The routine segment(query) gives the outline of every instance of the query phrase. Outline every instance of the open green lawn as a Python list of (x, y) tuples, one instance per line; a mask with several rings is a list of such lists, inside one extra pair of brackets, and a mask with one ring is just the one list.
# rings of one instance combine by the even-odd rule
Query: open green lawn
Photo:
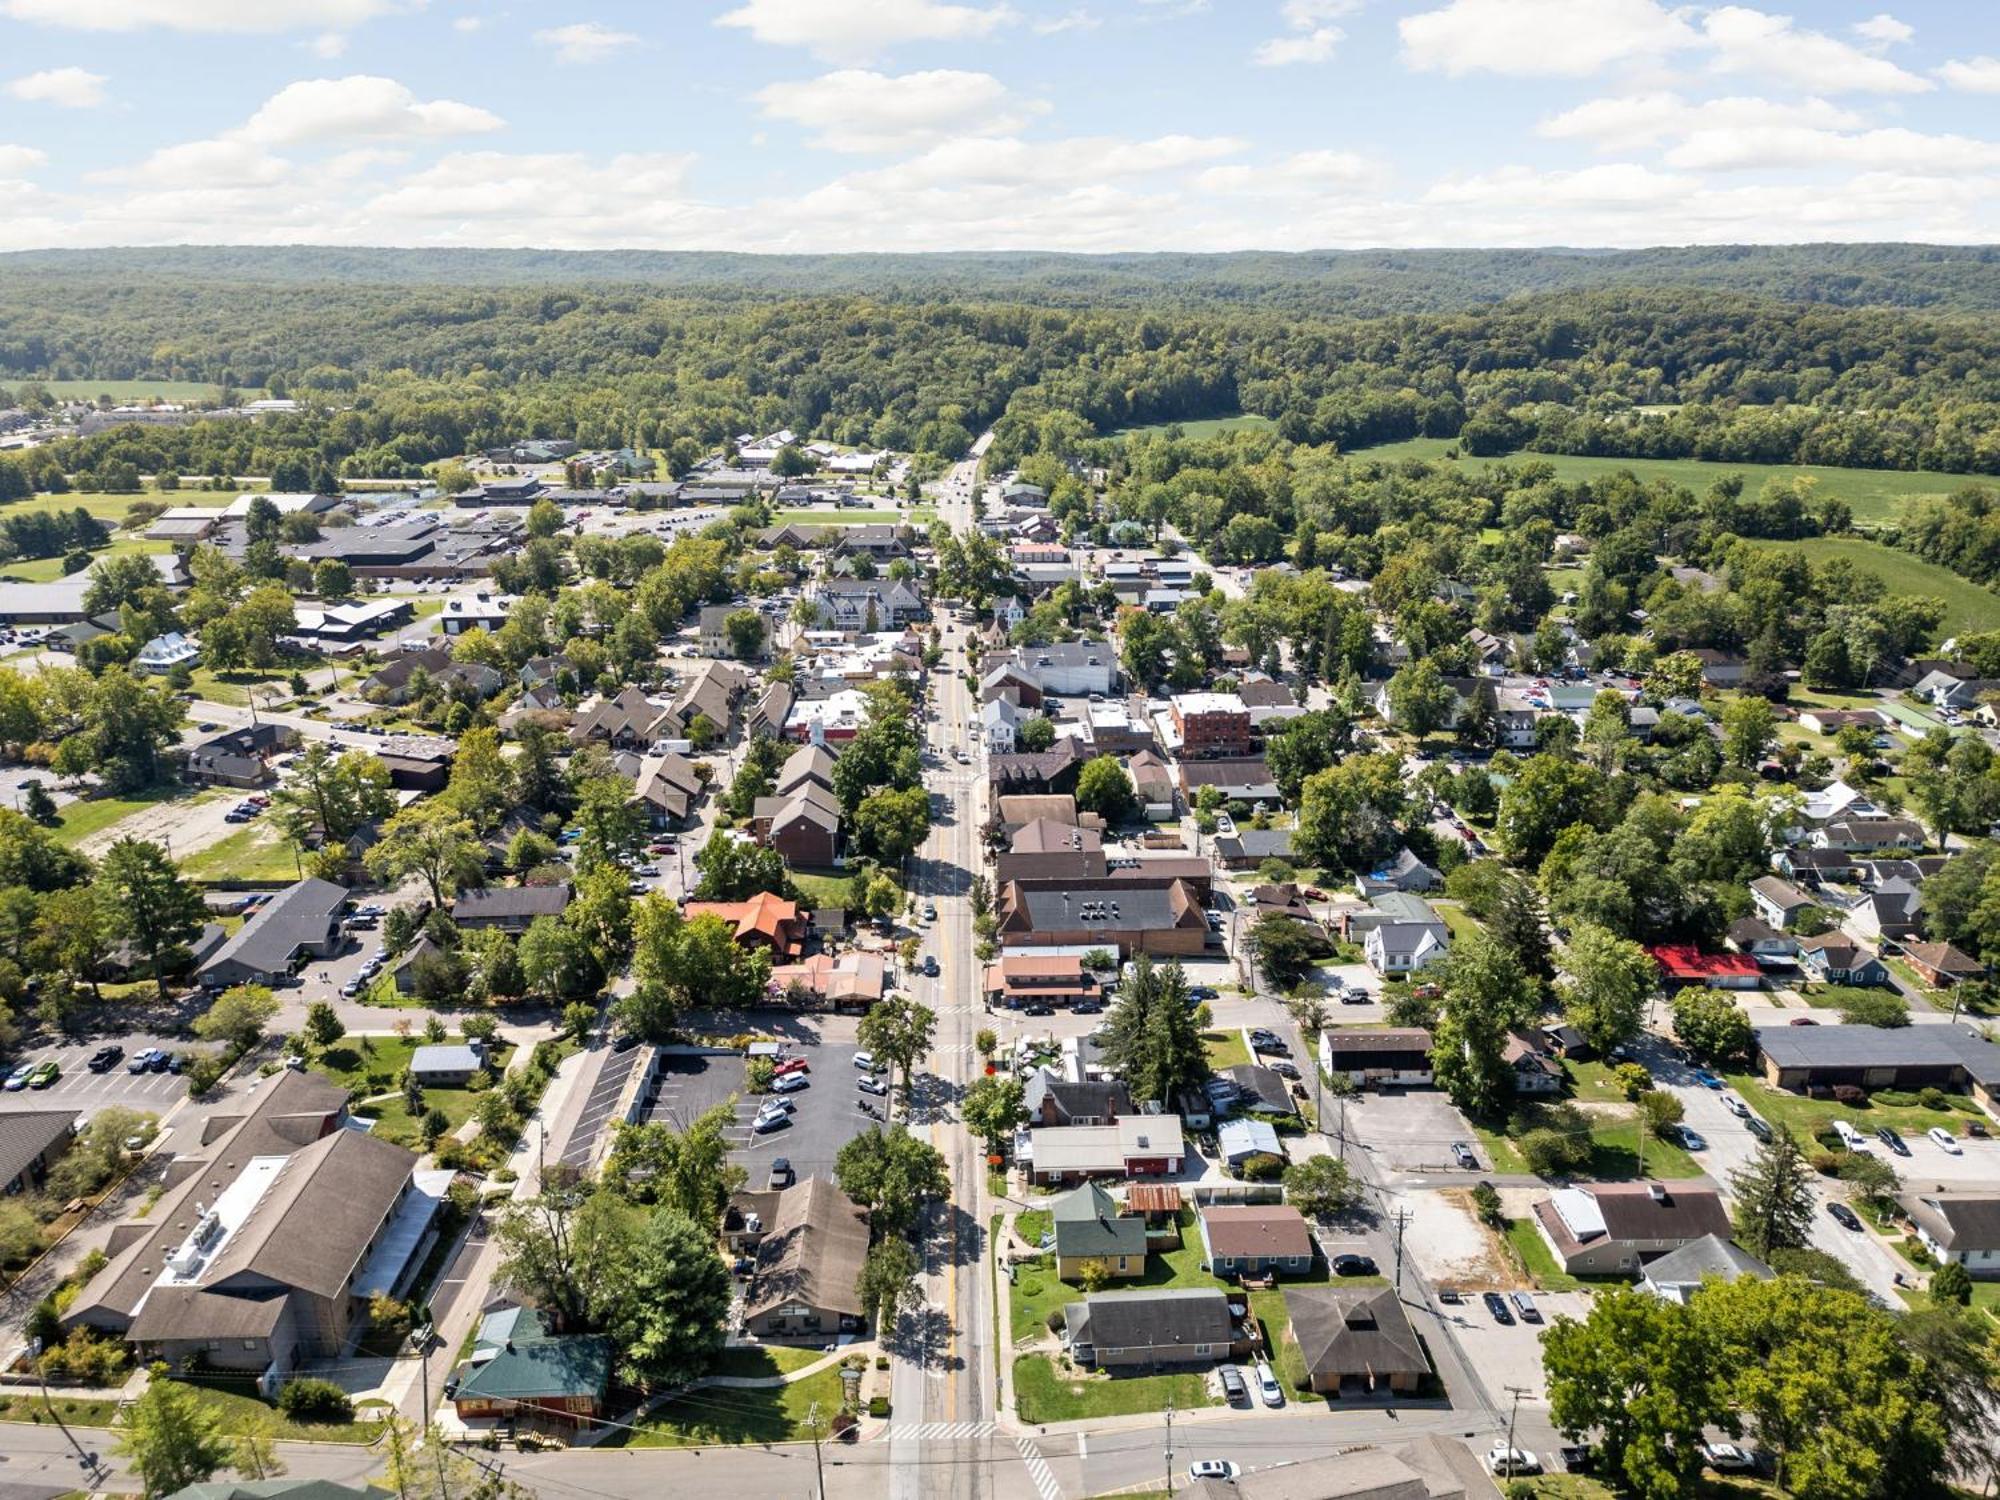
[(1310, 1389), (1304, 1357), (1291, 1334), (1283, 1287), (1251, 1292), (1249, 1299), (1251, 1315), (1262, 1327), (1266, 1350), (1274, 1351), (1274, 1369), (1282, 1386), (1290, 1393), (1303, 1393)]
[(1965, 1095), (1946, 1093), (1947, 1109), (1926, 1109), (1914, 1094), (1884, 1089), (1871, 1094), (1864, 1105), (1852, 1106), (1773, 1089), (1756, 1076), (1743, 1073), (1726, 1074), (1729, 1083), (1755, 1112), (1772, 1124), (1787, 1126), (1806, 1144), (1831, 1127), (1834, 1120), (1842, 1118), (1867, 1135), (1884, 1124), (1906, 1135), (1920, 1134), (1937, 1125), (1961, 1136), (1966, 1123), (1985, 1118), (1975, 1104)]
[[(5, 384), (15, 389), (30, 383), (41, 385), (53, 396), (71, 399), (93, 400), (106, 395), (119, 404), (154, 398), (166, 401), (203, 401), (220, 399), (221, 388), (213, 383), (155, 378), (115, 379), (92, 377), (62, 379), (22, 376), (8, 378)], [(254, 399), (256, 393), (244, 392), (246, 399)]]
[[(1715, 463), (1710, 461), (1567, 456), (1520, 451), (1495, 460), (1462, 457), (1458, 462), (1474, 469), (1487, 463), (1546, 463), (1560, 480), (1573, 482), (1628, 469), (1643, 481), (1664, 478), (1700, 494), (1718, 479), (1740, 474), (1748, 491), (1755, 493), (1769, 478), (1811, 477), (1817, 481), (1820, 493), (1846, 501), (1860, 524), (1892, 521), (1912, 500), (1945, 495), (1966, 484), (1994, 484), (1991, 476), (1804, 465)], [(1355, 460), (1442, 459), (1446, 450), (1456, 447), (1454, 440), (1425, 438), (1355, 450), (1347, 456)]]
[(281, 1417), (274, 1406), (255, 1394), (255, 1382), (248, 1378), (237, 1380), (222, 1376), (208, 1376), (182, 1383), (222, 1417), (224, 1432), (239, 1431), (248, 1423), (268, 1420), (273, 1423), (272, 1435), (281, 1440), (363, 1444), (373, 1443), (381, 1434), (383, 1423), (358, 1417), (350, 1423), (297, 1423)]
[(1209, 1031), (1201, 1034), (1210, 1069), (1217, 1071), (1230, 1067), (1250, 1063), (1252, 1059), (1246, 1040), (1240, 1030), (1232, 1029), (1224, 1031)]
[[(107, 1428), (111, 1426), (119, 1405), (116, 1401), (68, 1397), (54, 1394), (55, 1411), (63, 1421), (73, 1426), (92, 1428)], [(49, 1423), (49, 1408), (42, 1395), (31, 1387), (13, 1387), (0, 1394), (0, 1422)]]
[(791, 509), (773, 511), (770, 522), (774, 526), (793, 524), (804, 526), (820, 525), (843, 526), (867, 523), (884, 523), (903, 522), (907, 515), (902, 509), (877, 509), (843, 508), (836, 511)]
[(737, 1378), (774, 1378), (806, 1367), (825, 1357), (823, 1350), (781, 1345), (725, 1348), (713, 1361), (710, 1371), (711, 1375)]
[(1113, 1376), (1076, 1369), (1062, 1370), (1046, 1355), (1026, 1355), (1014, 1362), (1014, 1389), (1018, 1413), (1024, 1422), (1035, 1423), (1158, 1412), (1170, 1404), (1180, 1410), (1220, 1404), (1203, 1374), (1193, 1372), (1163, 1375)]
[(192, 689), (197, 699), (239, 707), (249, 707), (251, 690), (257, 690), (260, 706), (272, 706), (276, 698), (291, 698), (290, 673), (295, 668), (309, 674), (323, 671), (323, 664), (315, 660), (289, 664), (284, 672), (243, 669), (219, 670), (205, 666), (194, 667)]
[(808, 1440), (813, 1436), (806, 1420), (816, 1404), (822, 1429), (840, 1409), (842, 1393), (837, 1365), (798, 1381), (770, 1388), (703, 1388), (667, 1403), (624, 1436), (624, 1445), (637, 1448), (760, 1443)]
[(300, 866), (294, 847), (275, 824), (266, 816), (243, 826), (234, 833), (181, 861), (183, 873), (193, 881), (288, 882), (299, 878)]
[[(376, 1036), (344, 1038), (326, 1051), (314, 1067), (338, 1083), (365, 1096), (400, 1090), (401, 1077), (417, 1047), (427, 1045), (420, 1034), (409, 1039)], [(421, 1144), (420, 1120), (411, 1118), (404, 1097), (398, 1091), (393, 1097), (357, 1107), (356, 1113), (375, 1119), (374, 1134), (415, 1149)], [(435, 1108), (443, 1112), (454, 1130), (470, 1118), (480, 1093), (465, 1089), (433, 1087), (423, 1089), (424, 1114)], [(495, 1076), (504, 1070), (515, 1049), (504, 1045), (490, 1060)], [(453, 1035), (445, 1040), (454, 1043), (462, 1039)]]
[(1507, 1220), (1504, 1236), (1508, 1244), (1537, 1289), (1551, 1292), (1576, 1290), (1584, 1284), (1579, 1279), (1563, 1271), (1555, 1259), (1553, 1253), (1530, 1217)]
[(1945, 568), (1883, 544), (1850, 536), (1763, 544), (1800, 552), (1815, 566), (1839, 557), (1882, 579), (1893, 596), (1924, 595), (1940, 598), (1946, 606), (1945, 634), (1981, 632), (2000, 628), (2000, 595)]
[[(42, 494), (8, 503), (0, 508), (0, 514), (12, 514), (30, 510), (68, 512), (81, 508), (113, 528), (121, 526), (132, 504), (144, 501), (172, 503), (175, 497), (151, 492), (110, 494), (94, 492), (77, 492), (58, 494)], [(195, 504), (207, 503), (203, 498), (191, 497), (184, 503)], [(227, 503), (218, 498), (217, 503)]]
[(1260, 415), (1239, 413), (1233, 415), (1171, 423), (1159, 423), (1117, 429), (1110, 436), (1121, 437), (1165, 434), (1177, 426), (1184, 437), (1192, 439), (1210, 438), (1239, 430), (1266, 428), (1273, 425), (1271, 419)]
[[(1148, 1256), (1146, 1273), (1140, 1277), (1114, 1279), (1106, 1285), (1106, 1292), (1164, 1289), (1221, 1288), (1230, 1285), (1202, 1269), (1203, 1254), (1194, 1210), (1183, 1207), (1178, 1218), (1182, 1241), (1178, 1247)], [(1051, 1253), (1038, 1262), (1020, 1264), (1010, 1296), (1012, 1338), (1018, 1343), (1046, 1335), (1048, 1314), (1085, 1295), (1080, 1287), (1064, 1283), (1056, 1277), (1054, 1257)]]
[(145, 808), (164, 802), (184, 800), (191, 805), (221, 795), (213, 792), (197, 792), (177, 784), (163, 784), (137, 792), (123, 795), (91, 797), (61, 807), (55, 835), (59, 842), (72, 846)]
[[(1639, 1129), (1636, 1117), (1605, 1117), (1592, 1112), (1592, 1158), (1578, 1177), (1601, 1181), (1630, 1181), (1640, 1176)], [(1643, 1160), (1644, 1176), (1671, 1180), (1701, 1177), (1702, 1165), (1681, 1147), (1654, 1137), (1646, 1140)], [(1497, 1174), (1521, 1174), (1529, 1170), (1513, 1139), (1488, 1125), (1474, 1122), (1474, 1128)]]
[(1433, 905), (1446, 924), (1453, 942), (1461, 942), (1478, 935), (1482, 929), (1476, 919), (1455, 902), (1438, 902)]

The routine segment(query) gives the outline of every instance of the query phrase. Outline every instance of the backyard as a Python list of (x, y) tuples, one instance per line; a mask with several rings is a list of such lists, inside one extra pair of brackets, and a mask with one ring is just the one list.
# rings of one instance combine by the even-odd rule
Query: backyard
[(1241, 1031), (1232, 1029), (1227, 1031), (1211, 1031), (1201, 1034), (1209, 1067), (1213, 1072), (1250, 1063), (1252, 1059), (1247, 1043)]
[[(355, 1113), (374, 1120), (373, 1134), (415, 1149), (422, 1144), (421, 1117), (412, 1119), (400, 1082), (416, 1049), (427, 1044), (421, 1036), (411, 1038), (366, 1036), (345, 1038), (324, 1052), (314, 1068), (364, 1099), (378, 1095), (390, 1096), (357, 1107)], [(470, 1119), (482, 1090), (426, 1086), (422, 1091), (422, 1113), (440, 1109), (454, 1131)], [(505, 1044), (492, 1055), (491, 1066), (495, 1078), (503, 1071), (515, 1048)], [(449, 1036), (445, 1043), (458, 1043), (462, 1038)]]

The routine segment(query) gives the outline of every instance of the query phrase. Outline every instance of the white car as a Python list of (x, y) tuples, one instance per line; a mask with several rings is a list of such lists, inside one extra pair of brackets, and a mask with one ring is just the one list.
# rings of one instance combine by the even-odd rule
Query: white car
[(1282, 1406), (1285, 1400), (1283, 1392), (1271, 1368), (1267, 1363), (1260, 1361), (1255, 1364), (1254, 1370), (1260, 1398), (1266, 1406), (1274, 1408)]
[(1722, 1104), (1731, 1113), (1739, 1118), (1748, 1118), (1749, 1110), (1744, 1101), (1734, 1093), (1725, 1091), (1720, 1097)]
[(1240, 1472), (1238, 1465), (1228, 1460), (1206, 1459), (1189, 1464), (1188, 1474), (1191, 1481), (1214, 1479), (1226, 1481), (1234, 1480)]
[(1932, 1126), (1926, 1133), (1929, 1139), (1945, 1152), (1955, 1156), (1964, 1154), (1956, 1137), (1942, 1126)]
[(1541, 1471), (1540, 1463), (1532, 1451), (1510, 1448), (1503, 1443), (1494, 1445), (1484, 1457), (1489, 1471), (1497, 1475), (1510, 1476), (1536, 1474)]
[(809, 1077), (803, 1072), (782, 1075), (774, 1079), (771, 1086), (775, 1092), (784, 1093), (796, 1092), (810, 1086)]
[(1700, 1443), (1698, 1449), (1705, 1464), (1718, 1472), (1741, 1472), (1754, 1469), (1754, 1461), (1748, 1453), (1732, 1442)]

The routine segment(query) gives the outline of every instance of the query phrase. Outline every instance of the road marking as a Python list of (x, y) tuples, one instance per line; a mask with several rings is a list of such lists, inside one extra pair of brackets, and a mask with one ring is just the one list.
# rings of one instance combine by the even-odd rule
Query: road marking
[(942, 1441), (971, 1439), (989, 1436), (995, 1432), (997, 1424), (992, 1420), (978, 1421), (936, 1421), (917, 1424), (904, 1423), (892, 1425), (889, 1431), (890, 1441)]
[(1027, 1437), (1016, 1437), (1016, 1444), (1029, 1476), (1042, 1500), (1062, 1500), (1062, 1491), (1048, 1463), (1041, 1455), (1037, 1447)]

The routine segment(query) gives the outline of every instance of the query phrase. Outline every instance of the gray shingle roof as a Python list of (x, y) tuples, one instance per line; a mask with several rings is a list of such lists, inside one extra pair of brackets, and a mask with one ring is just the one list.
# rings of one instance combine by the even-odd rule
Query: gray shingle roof
[(1946, 1065), (1958, 1064), (1973, 1078), (1987, 1085), (2000, 1084), (2000, 1047), (1948, 1025), (1920, 1025), (1889, 1029), (1852, 1025), (1826, 1025), (1815, 1027), (1757, 1027), (1757, 1045), (1767, 1058), (1781, 1068)]
[(204, 974), (233, 962), (258, 972), (277, 975), (286, 971), (304, 946), (325, 941), (330, 923), (347, 901), (349, 893), (343, 886), (309, 877), (285, 889), (250, 917), (244, 926), (201, 967)]

